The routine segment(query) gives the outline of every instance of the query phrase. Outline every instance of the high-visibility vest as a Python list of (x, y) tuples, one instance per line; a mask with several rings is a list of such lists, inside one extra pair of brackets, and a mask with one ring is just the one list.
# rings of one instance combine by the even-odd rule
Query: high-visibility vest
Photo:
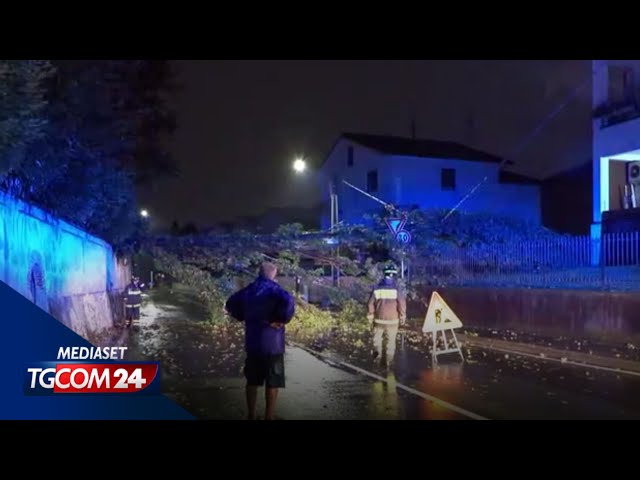
[(126, 293), (125, 304), (127, 308), (135, 308), (141, 306), (141, 291), (136, 287), (128, 287)]

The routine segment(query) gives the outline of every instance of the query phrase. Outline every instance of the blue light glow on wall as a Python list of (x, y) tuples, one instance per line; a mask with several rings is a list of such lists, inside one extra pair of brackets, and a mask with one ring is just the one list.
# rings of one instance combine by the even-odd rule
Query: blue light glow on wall
[[(0, 279), (17, 291), (37, 304), (46, 311), (50, 311), (50, 306), (64, 304), (75, 330), (83, 331), (85, 320), (91, 317), (92, 331), (101, 324), (106, 325), (112, 321), (107, 296), (109, 282), (117, 289), (125, 279), (119, 273), (111, 246), (105, 242), (81, 230), (46, 213), (38, 208), (4, 194), (0, 194)], [(86, 296), (95, 296), (89, 302)]]

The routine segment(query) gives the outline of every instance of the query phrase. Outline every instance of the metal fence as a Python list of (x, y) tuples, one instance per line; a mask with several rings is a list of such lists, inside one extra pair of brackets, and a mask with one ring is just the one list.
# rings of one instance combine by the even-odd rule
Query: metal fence
[(640, 289), (640, 232), (605, 234), (600, 240), (586, 236), (545, 239), (514, 243), (500, 243), (462, 248), (452, 246), (412, 259), (410, 277), (412, 281), (441, 285), (476, 286), (506, 286), (540, 288), (604, 289), (619, 290)]

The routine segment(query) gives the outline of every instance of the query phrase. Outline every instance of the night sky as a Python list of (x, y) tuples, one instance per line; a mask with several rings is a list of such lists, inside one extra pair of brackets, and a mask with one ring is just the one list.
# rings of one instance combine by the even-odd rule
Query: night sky
[[(318, 166), (342, 131), (410, 136), (410, 117), (415, 113), (417, 137), (456, 141), (502, 156), (509, 155), (524, 138), (582, 82), (590, 78), (591, 62), (583, 60), (551, 61), (408, 60), (398, 61), (179, 61), (173, 62), (183, 89), (175, 103), (179, 128), (171, 141), (171, 149), (180, 172), (179, 178), (159, 182), (154, 189), (141, 192), (140, 202), (152, 212), (155, 224), (169, 224), (173, 219), (205, 226), (242, 215), (257, 214), (272, 206), (296, 205), (313, 206), (319, 202), (318, 190), (311, 171), (303, 178), (293, 175), (290, 166), (295, 155), (302, 155), (313, 165)], [(589, 160), (591, 144), (591, 85), (589, 81), (578, 97), (547, 127), (515, 161), (514, 171), (541, 178)]]

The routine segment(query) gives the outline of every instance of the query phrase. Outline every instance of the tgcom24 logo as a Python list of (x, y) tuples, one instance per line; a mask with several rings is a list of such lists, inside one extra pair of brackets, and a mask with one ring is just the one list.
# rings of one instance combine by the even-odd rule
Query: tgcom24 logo
[(160, 394), (159, 362), (126, 362), (123, 357), (128, 347), (59, 347), (57, 361), (36, 362), (26, 366), (23, 389), (25, 395), (111, 394)]

